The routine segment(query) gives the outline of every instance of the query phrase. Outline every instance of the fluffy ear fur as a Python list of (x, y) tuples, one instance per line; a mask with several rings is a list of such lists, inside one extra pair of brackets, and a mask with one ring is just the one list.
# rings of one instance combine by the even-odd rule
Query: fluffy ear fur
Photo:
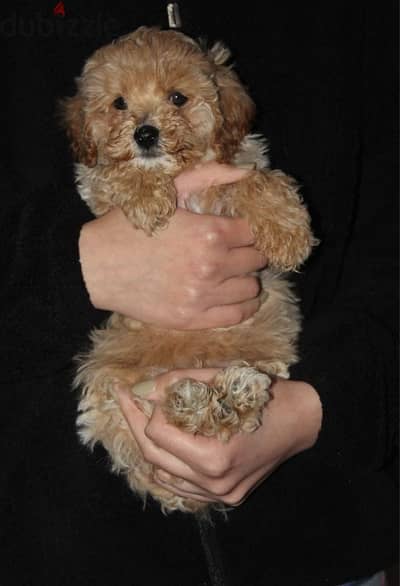
[(62, 100), (60, 104), (60, 114), (61, 120), (70, 141), (72, 151), (74, 158), (77, 162), (82, 163), (88, 167), (94, 167), (97, 163), (97, 149), (90, 132), (84, 111), (82, 98), (77, 94), (76, 96)]
[(255, 107), (254, 103), (245, 90), (235, 72), (226, 64), (230, 56), (230, 51), (223, 44), (218, 42), (208, 51), (208, 56), (215, 64), (216, 68), (215, 77), (215, 81), (219, 90), (220, 100), (220, 107), (223, 115), (224, 121), (223, 125), (217, 137), (217, 141), (221, 146), (223, 157), (230, 159), (234, 155), (243, 139), (250, 130), (252, 120), (255, 114)]

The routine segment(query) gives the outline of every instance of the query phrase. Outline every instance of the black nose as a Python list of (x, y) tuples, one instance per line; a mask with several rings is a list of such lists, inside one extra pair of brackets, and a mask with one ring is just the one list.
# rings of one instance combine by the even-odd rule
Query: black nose
[(157, 143), (159, 135), (159, 131), (156, 127), (149, 125), (144, 125), (137, 128), (134, 133), (134, 138), (137, 144), (141, 147), (145, 149), (149, 149)]

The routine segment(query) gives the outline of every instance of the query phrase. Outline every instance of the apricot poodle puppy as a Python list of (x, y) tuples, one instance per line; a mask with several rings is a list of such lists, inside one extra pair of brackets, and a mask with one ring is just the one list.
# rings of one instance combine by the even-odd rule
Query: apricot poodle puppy
[[(273, 376), (288, 377), (288, 367), (297, 360), (296, 341), (300, 327), (299, 308), (285, 274), (301, 265), (309, 255), (315, 241), (311, 232), (309, 215), (301, 200), (294, 180), (280, 171), (268, 169), (265, 140), (249, 133), (254, 113), (254, 105), (235, 73), (226, 63), (231, 53), (219, 42), (207, 51), (192, 39), (176, 31), (141, 27), (137, 30), (96, 51), (88, 60), (77, 83), (77, 94), (63, 101), (63, 117), (76, 161), (76, 176), (79, 193), (96, 215), (101, 215), (115, 207), (120, 207), (135, 227), (151, 235), (165, 226), (176, 209), (175, 176), (184, 169), (204, 161), (214, 160), (248, 168), (250, 172), (237, 183), (212, 188), (188, 202), (193, 212), (246, 217), (253, 231), (257, 248), (268, 258), (268, 268), (259, 275), (263, 290), (263, 302), (254, 317), (234, 327), (195, 331), (165, 330), (113, 314), (104, 327), (91, 333), (91, 350), (81, 358), (76, 381), (81, 391), (78, 424), (81, 440), (90, 446), (100, 441), (111, 456), (113, 470), (125, 475), (131, 488), (144, 498), (149, 492), (165, 510), (200, 511), (204, 504), (172, 494), (153, 482), (153, 467), (145, 461), (125, 422), (114, 394), (116, 384), (132, 387), (139, 382), (176, 368), (224, 367), (211, 383), (207, 384), (188, 379), (174, 384), (167, 391), (164, 408), (168, 421), (193, 434), (198, 433), (228, 441), (232, 433), (256, 431), (270, 396), (269, 390)], [(143, 397), (136, 397), (142, 409), (148, 414), (152, 405)]]

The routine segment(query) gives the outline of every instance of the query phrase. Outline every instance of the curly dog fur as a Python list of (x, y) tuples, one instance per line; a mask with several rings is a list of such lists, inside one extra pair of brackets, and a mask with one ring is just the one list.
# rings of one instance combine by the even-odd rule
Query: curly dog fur
[[(120, 207), (135, 227), (150, 235), (165, 226), (176, 209), (174, 178), (180, 171), (201, 161), (214, 160), (249, 168), (248, 174), (238, 183), (210, 188), (206, 193), (191, 198), (188, 205), (193, 211), (248, 218), (258, 247), (268, 259), (268, 268), (259, 275), (263, 290), (263, 304), (251, 319), (232, 327), (198, 331), (165, 330), (113, 314), (104, 327), (93, 332), (91, 349), (80, 361), (76, 382), (82, 391), (78, 423), (81, 440), (91, 446), (100, 441), (111, 456), (113, 470), (125, 475), (131, 488), (144, 498), (149, 492), (165, 510), (199, 511), (204, 504), (174, 495), (153, 482), (153, 467), (145, 461), (128, 428), (114, 395), (116, 384), (131, 386), (174, 368), (224, 367), (209, 385), (188, 379), (176, 383), (167, 390), (165, 413), (170, 422), (189, 432), (216, 436), (226, 442), (235, 432), (252, 432), (260, 425), (262, 412), (270, 397), (269, 389), (273, 376), (288, 377), (288, 367), (297, 360), (296, 341), (300, 327), (300, 316), (296, 299), (283, 273), (298, 268), (308, 256), (315, 242), (311, 232), (309, 215), (300, 198), (295, 181), (280, 171), (269, 169), (264, 140), (249, 133), (254, 113), (254, 104), (232, 69), (226, 65), (230, 52), (219, 42), (208, 51), (180, 32), (141, 28), (98, 50), (89, 58), (77, 83), (77, 94), (63, 102), (64, 121), (77, 162), (76, 174), (79, 193), (96, 215), (102, 215), (116, 206)], [(147, 413), (152, 409), (146, 398), (137, 396), (136, 400)]]

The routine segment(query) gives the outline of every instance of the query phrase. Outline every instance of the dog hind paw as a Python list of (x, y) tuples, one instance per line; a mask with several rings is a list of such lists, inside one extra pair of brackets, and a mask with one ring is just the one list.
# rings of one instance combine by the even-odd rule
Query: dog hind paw
[(261, 425), (263, 409), (270, 397), (269, 388), (271, 384), (270, 376), (252, 367), (232, 366), (221, 371), (209, 384), (191, 379), (184, 379), (168, 387), (164, 411), (169, 422), (184, 430), (194, 434), (199, 433), (208, 436), (216, 436), (225, 442), (235, 433), (240, 431), (253, 432)]

